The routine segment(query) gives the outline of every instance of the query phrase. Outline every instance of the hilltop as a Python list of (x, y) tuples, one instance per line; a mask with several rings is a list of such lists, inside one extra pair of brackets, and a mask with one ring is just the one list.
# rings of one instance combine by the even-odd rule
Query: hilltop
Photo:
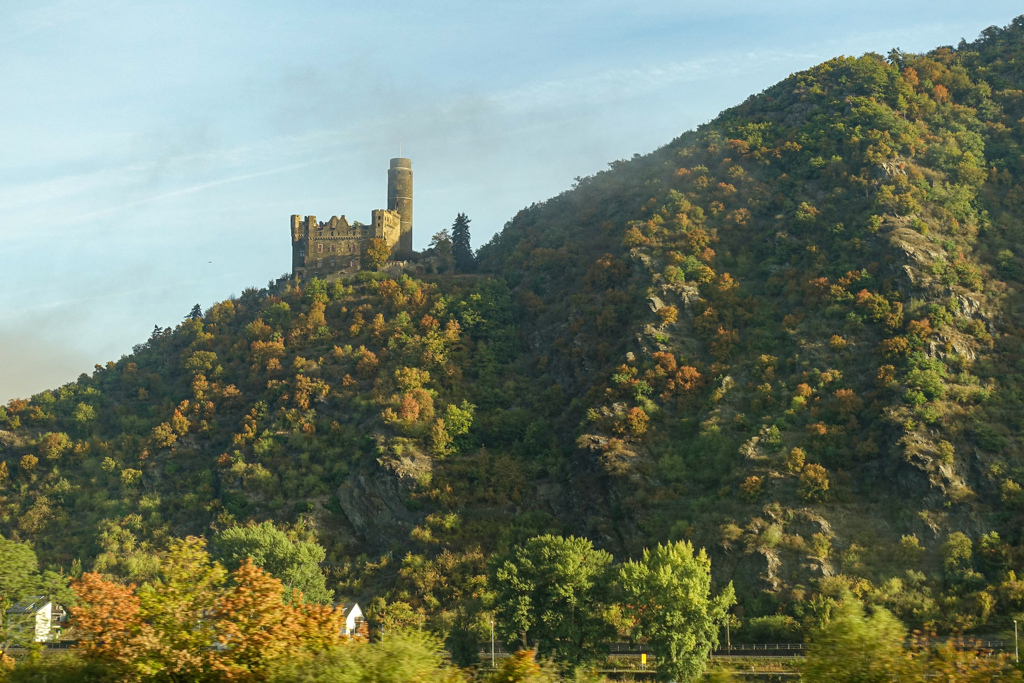
[(927, 53), (839, 57), (792, 76), (650, 154), (619, 161), (556, 197), (521, 210), (478, 254), (476, 275), (391, 278), (368, 272), (329, 284), (319, 280), (251, 290), (154, 335), (129, 355), (61, 388), (11, 403), (0, 412), (1, 533), (32, 541), (44, 562), (71, 571), (92, 568), (122, 578), (145, 578), (148, 556), (174, 538), (270, 519), (327, 548), (328, 585), (342, 595), (386, 594), (420, 611), (441, 631), (482, 609), (487, 557), (540, 532), (579, 534), (622, 559), (664, 539), (688, 538), (710, 550), (717, 581), (734, 581), (748, 637), (794, 638), (842, 588), (891, 609), (911, 626), (999, 630), (1024, 606), (1021, 516), (1024, 506), (1024, 454), (1020, 436), (1024, 391), (1024, 252), (1024, 18), (969, 42)]

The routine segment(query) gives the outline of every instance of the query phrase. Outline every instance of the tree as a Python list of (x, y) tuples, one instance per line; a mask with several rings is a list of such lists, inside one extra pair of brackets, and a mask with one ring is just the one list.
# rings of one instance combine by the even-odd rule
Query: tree
[(874, 608), (869, 617), (860, 602), (847, 594), (836, 608), (828, 624), (812, 635), (808, 654), (801, 667), (802, 679), (808, 683), (881, 683), (896, 680), (923, 680), (914, 671), (915, 667), (904, 645), (907, 634), (901, 623), (887, 611), (879, 607)]
[(365, 250), (364, 257), (366, 266), (373, 270), (379, 270), (389, 259), (391, 255), (391, 251), (387, 244), (383, 239), (377, 238), (372, 238)]
[(0, 537), (0, 595), (2, 595), (4, 611), (15, 602), (36, 592), (39, 583), (37, 555), (28, 543), (18, 542)]
[[(196, 303), (192, 308), (188, 316), (188, 319), (194, 319), (192, 320), (202, 319), (203, 315), (202, 309), (199, 303)], [(154, 337), (156, 333), (156, 330), (154, 330)], [(159, 326), (156, 327), (159, 329)]]
[(437, 262), (437, 268), (438, 272), (447, 272), (455, 267), (452, 238), (447, 229), (443, 229), (432, 237), (429, 248)]
[(529, 539), (524, 545), (515, 548), (506, 556), (497, 558), (492, 566), (495, 591), (496, 630), (507, 643), (520, 639), (525, 648), (533, 647), (543, 654), (550, 654), (560, 661), (576, 664), (596, 657), (606, 642), (616, 634), (606, 617), (611, 583), (611, 554), (598, 550), (585, 538), (545, 535)]
[(470, 272), (475, 269), (475, 257), (471, 247), (470, 238), (469, 218), (463, 213), (459, 213), (452, 226), (451, 233), (451, 247), (456, 271), (462, 273)]
[(634, 637), (648, 639), (657, 658), (659, 680), (695, 681), (699, 679), (714, 647), (718, 645), (718, 633), (727, 616), (727, 609), (736, 602), (731, 582), (716, 597), (711, 596), (711, 562), (703, 548), (695, 556), (692, 544), (685, 540), (658, 546), (653, 550), (645, 550), (641, 561), (626, 562), (620, 567), (619, 576), (624, 597), (624, 612), (634, 620)]
[[(138, 615), (145, 627), (137, 626), (133, 635), (143, 643), (143, 649), (132, 664), (137, 671), (160, 671), (197, 676), (204, 669), (206, 654), (216, 635), (213, 622), (207, 617), (214, 610), (228, 575), (221, 564), (212, 561), (201, 538), (191, 537), (172, 541), (168, 553), (162, 558), (158, 578), (143, 585), (134, 593), (139, 605)], [(147, 635), (152, 631), (159, 644), (155, 646), (147, 642)]]
[(326, 603), (332, 601), (333, 593), (326, 588), (326, 579), (319, 566), (326, 556), (324, 548), (315, 543), (307, 541), (292, 541), (286, 534), (275, 527), (272, 522), (267, 521), (257, 525), (231, 527), (216, 534), (213, 539), (214, 553), (228, 568), (233, 569), (242, 565), (247, 558), (251, 558), (255, 566), (263, 568), (268, 573), (281, 580), (290, 599), (297, 591), (302, 594), (306, 602)]
[(297, 610), (285, 605), (282, 600), (284, 592), (282, 582), (256, 566), (248, 557), (232, 575), (233, 590), (227, 591), (220, 597), (212, 614), (217, 641), (221, 647), (222, 656), (212, 657), (210, 668), (225, 672), (227, 679), (263, 678), (260, 674), (272, 664), (306, 652), (311, 653), (323, 650), (337, 643), (343, 625), (341, 612), (319, 604)]
[(192, 681), (197, 680), (267, 680), (270, 669), (285, 660), (301, 660), (341, 643), (341, 612), (325, 605), (290, 605), (285, 602), (285, 590), (281, 582), (254, 565), (248, 558), (229, 576), (218, 562), (212, 561), (199, 537), (174, 541), (161, 563), (158, 578), (139, 587), (104, 580), (98, 573), (86, 573), (73, 584), (79, 602), (74, 611), (73, 624), (79, 632), (79, 649), (84, 658), (125, 676), (116, 680)]

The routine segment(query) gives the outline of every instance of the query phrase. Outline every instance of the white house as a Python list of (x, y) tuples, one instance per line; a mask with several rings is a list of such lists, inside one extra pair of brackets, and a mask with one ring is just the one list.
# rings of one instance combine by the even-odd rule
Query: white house
[(31, 638), (34, 642), (41, 642), (54, 639), (55, 630), (67, 619), (67, 613), (62, 607), (52, 602), (47, 596), (38, 595), (19, 601), (6, 611), (5, 617), (13, 630), (27, 639)]
[(364, 635), (362, 626), (365, 622), (364, 616), (358, 604), (354, 602), (345, 602), (337, 604), (336, 608), (342, 611), (345, 621), (342, 631), (342, 635), (349, 636), (360, 635)]

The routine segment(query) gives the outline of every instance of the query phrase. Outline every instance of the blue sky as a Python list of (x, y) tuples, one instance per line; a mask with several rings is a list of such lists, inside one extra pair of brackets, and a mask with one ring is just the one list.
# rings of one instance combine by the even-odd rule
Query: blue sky
[(289, 269), (288, 218), (293, 213), (364, 220), (385, 203), (387, 159), (401, 152), (413, 159), (415, 176), (414, 245), (420, 249), (461, 210), (471, 217), (474, 245), (483, 244), (520, 208), (557, 194), (613, 160), (650, 151), (792, 73), (839, 54), (923, 50), (976, 37), (986, 26), (1007, 24), (1020, 10), (1019, 3), (928, 1), (624, 2), (605, 0), (374, 2), (165, 2), (0, 0), (0, 274), (0, 401), (57, 386), (145, 341), (154, 325), (174, 326), (198, 301), (204, 308), (249, 286), (262, 286)]

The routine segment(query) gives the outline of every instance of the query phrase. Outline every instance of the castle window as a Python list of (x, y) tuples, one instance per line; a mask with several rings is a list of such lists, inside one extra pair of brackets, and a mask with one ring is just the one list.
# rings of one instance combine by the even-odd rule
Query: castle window
[(335, 249), (335, 245), (333, 244), (331, 244), (329, 249), (330, 253), (334, 253)]
[(317, 267), (322, 269), (323, 261), (322, 259), (318, 259), (317, 262)]
[(322, 253), (323, 251), (323, 245), (322, 243), (318, 243), (317, 246), (317, 251), (318, 253)]

